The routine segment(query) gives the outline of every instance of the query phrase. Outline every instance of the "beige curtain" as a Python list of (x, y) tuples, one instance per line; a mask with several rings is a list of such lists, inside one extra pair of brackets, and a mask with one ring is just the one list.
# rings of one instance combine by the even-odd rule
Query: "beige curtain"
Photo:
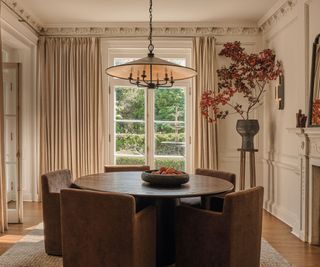
[[(3, 79), (3, 75), (2, 68), (3, 64), (2, 59), (2, 45), (1, 30), (1, 26), (0, 28), (0, 82), (0, 232), (3, 233), (7, 228), (7, 216), (6, 193), (6, 185), (5, 168), (5, 164), (4, 139), (4, 104)], [(1, 4), (0, 6), (0, 12), (1, 10)]]
[(40, 97), (40, 173), (67, 168), (71, 170), (74, 178), (84, 175), (101, 172), (103, 168), (103, 150), (102, 83), (101, 43), (99, 38), (59, 38), (41, 37), (38, 46), (38, 82)]
[(218, 163), (217, 130), (216, 124), (208, 123), (207, 119), (201, 115), (201, 111), (199, 107), (202, 93), (207, 90), (215, 90), (215, 37), (196, 37), (194, 40), (193, 48), (194, 46), (194, 67), (197, 71), (198, 74), (195, 80), (195, 101), (194, 106), (195, 112), (195, 125), (194, 134), (195, 140), (193, 148), (194, 150), (194, 168), (201, 168), (218, 169)]

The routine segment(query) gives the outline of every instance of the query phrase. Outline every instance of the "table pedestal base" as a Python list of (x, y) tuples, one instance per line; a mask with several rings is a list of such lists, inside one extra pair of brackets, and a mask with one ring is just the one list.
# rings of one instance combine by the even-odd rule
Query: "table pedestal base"
[(155, 203), (157, 215), (157, 232), (156, 257), (157, 267), (162, 267), (174, 264), (175, 262), (175, 215), (176, 199), (156, 199)]

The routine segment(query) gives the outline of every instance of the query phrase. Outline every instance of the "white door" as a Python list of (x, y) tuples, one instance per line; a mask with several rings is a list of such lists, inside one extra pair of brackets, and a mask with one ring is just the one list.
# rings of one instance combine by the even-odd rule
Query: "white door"
[(10, 223), (21, 223), (22, 221), (23, 204), (22, 199), (20, 168), (20, 153), (19, 149), (20, 145), (19, 132), (20, 125), (19, 120), (19, 63), (3, 63), (3, 76), (4, 98), (4, 126), (5, 160), (5, 168), (7, 188), (8, 221)]

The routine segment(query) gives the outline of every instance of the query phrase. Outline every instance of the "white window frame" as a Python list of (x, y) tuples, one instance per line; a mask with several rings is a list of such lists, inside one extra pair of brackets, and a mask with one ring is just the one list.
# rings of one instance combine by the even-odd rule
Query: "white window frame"
[[(114, 100), (114, 86), (118, 85), (129, 86), (130, 84), (125, 80), (111, 78), (104, 74), (103, 78), (105, 108), (104, 111), (107, 115), (105, 119), (105, 164), (114, 164), (115, 131), (114, 126), (114, 110), (113, 106)], [(121, 58), (126, 57), (139, 58), (147, 56), (147, 48), (148, 42), (144, 40), (117, 40), (103, 39), (102, 43), (103, 73), (108, 66), (112, 66), (115, 58)], [(154, 39), (155, 48), (155, 56), (162, 58), (185, 58), (187, 68), (192, 66), (192, 39), (159, 40)], [(186, 88), (186, 122), (185, 126), (186, 136), (186, 172), (192, 172), (193, 168), (193, 147), (192, 149), (193, 133), (193, 100), (192, 80), (177, 81), (174, 86)], [(148, 121), (154, 122), (154, 112), (150, 112), (154, 106), (154, 90), (146, 90), (146, 112), (145, 116), (146, 126), (146, 139), (147, 141), (145, 154), (146, 156), (146, 164), (153, 168), (154, 167), (148, 155), (154, 155), (154, 141), (152, 137), (154, 134), (154, 127), (153, 123), (148, 123)]]

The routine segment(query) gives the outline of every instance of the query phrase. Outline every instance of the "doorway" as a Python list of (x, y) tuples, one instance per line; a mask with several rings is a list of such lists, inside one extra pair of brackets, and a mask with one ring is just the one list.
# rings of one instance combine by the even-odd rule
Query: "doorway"
[(21, 180), (21, 167), (20, 158), (21, 152), (20, 129), (20, 82), (21, 78), (20, 63), (3, 63), (3, 71), (4, 107), (4, 124), (5, 162), (6, 184), (8, 219), (8, 223), (22, 223), (23, 213), (22, 181)]

